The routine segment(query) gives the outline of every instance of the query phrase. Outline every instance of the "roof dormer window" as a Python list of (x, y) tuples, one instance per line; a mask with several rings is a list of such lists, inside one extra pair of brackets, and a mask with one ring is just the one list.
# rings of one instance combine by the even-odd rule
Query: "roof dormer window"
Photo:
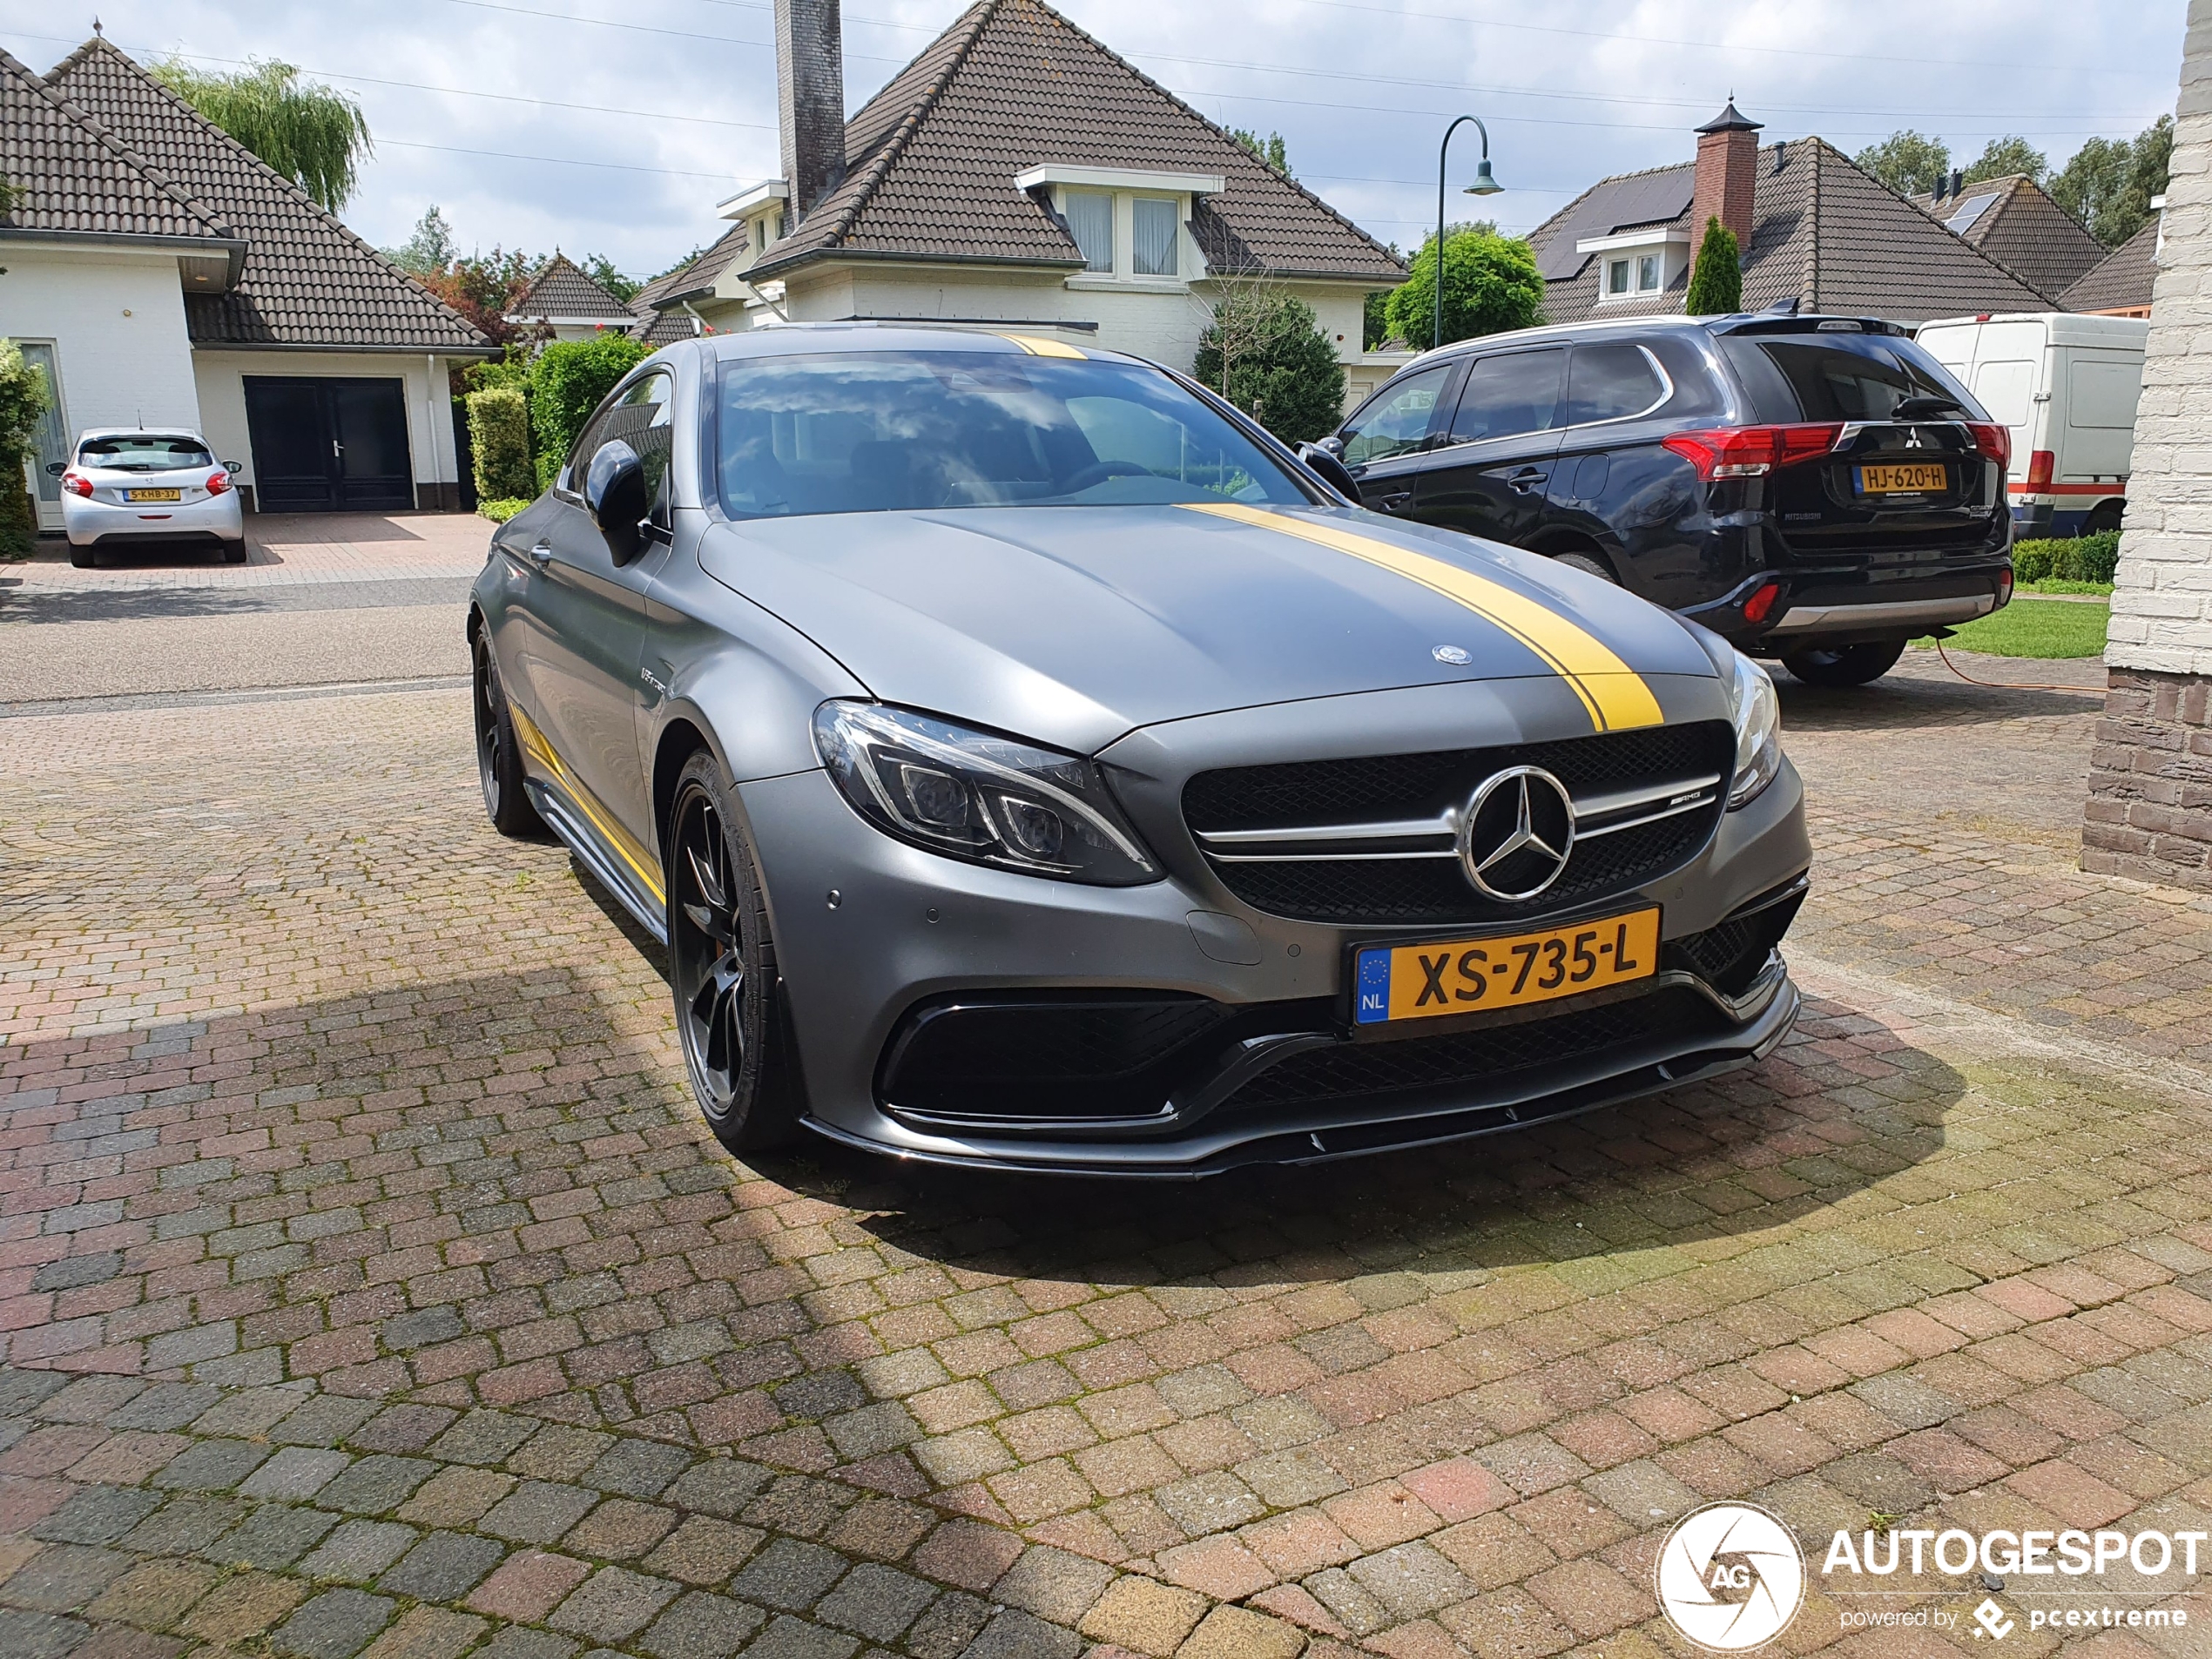
[(1205, 260), (1188, 229), (1197, 199), (1225, 188), (1224, 176), (1155, 170), (1047, 165), (1028, 169), (1015, 177), (1015, 187), (1035, 197), (1061, 220), (1083, 261), (1082, 270), (1068, 279), (1069, 286), (1170, 288), (1178, 291), (1205, 273)]
[(1673, 224), (1664, 224), (1577, 239), (1577, 253), (1598, 255), (1600, 304), (1655, 297), (1663, 292), (1669, 283), (1686, 273), (1689, 262), (1689, 231)]

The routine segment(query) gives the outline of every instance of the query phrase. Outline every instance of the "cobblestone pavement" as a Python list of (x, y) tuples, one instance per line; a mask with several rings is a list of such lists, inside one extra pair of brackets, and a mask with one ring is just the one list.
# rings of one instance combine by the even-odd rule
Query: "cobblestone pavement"
[[(825, 1148), (741, 1165), (704, 1134), (685, 1096), (655, 954), (550, 846), (501, 842), (482, 822), (456, 690), (11, 718), (0, 755), (0, 1654), (123, 1659), (232, 1651), (340, 1659), (937, 1656), (1687, 1654), (1656, 1612), (1651, 1571), (1666, 1527), (1703, 1501), (1744, 1495), (1777, 1511), (1820, 1554), (1833, 1527), (2212, 1527), (2212, 1068), (2207, 1067), (2207, 900), (2081, 874), (2072, 865), (2094, 698), (1963, 686), (1919, 659), (1854, 698), (1784, 687), (1789, 740), (1814, 790), (1817, 888), (1791, 948), (1811, 1002), (1797, 1037), (1760, 1069), (1632, 1107), (1458, 1150), (1154, 1190), (913, 1175)], [(1784, 1647), (1888, 1656), (1973, 1647), (1963, 1631), (1848, 1629), (1864, 1610), (1971, 1609), (1984, 1585), (1900, 1575), (1869, 1600), (1831, 1592), (1819, 1573)], [(2212, 1610), (2173, 1574), (2101, 1581), (2117, 1605)], [(2009, 1652), (2055, 1645), (2025, 1615), (2069, 1602), (2015, 1578)], [(2101, 1635), (2112, 1655), (2205, 1652), (2193, 1629)]]
[(245, 517), (249, 556), (243, 565), (226, 565), (202, 550), (136, 550), (104, 553), (98, 568), (80, 570), (70, 564), (67, 546), (60, 538), (41, 537), (35, 557), (23, 563), (0, 565), (0, 597), (75, 591), (126, 593), (152, 589), (211, 588), (219, 590), (242, 590), (299, 583), (374, 581), (474, 574), (483, 560), (492, 526), (475, 515), (428, 512), (397, 514), (255, 514)]

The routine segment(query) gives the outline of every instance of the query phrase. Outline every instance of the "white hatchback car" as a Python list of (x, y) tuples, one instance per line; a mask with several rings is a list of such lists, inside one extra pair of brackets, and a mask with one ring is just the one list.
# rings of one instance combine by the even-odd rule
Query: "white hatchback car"
[(197, 434), (172, 429), (97, 428), (81, 434), (69, 462), (49, 463), (62, 480), (61, 507), (73, 566), (91, 567), (100, 549), (212, 543), (226, 563), (244, 563), (246, 554), (239, 497), (232, 480), (240, 463), (217, 462), (206, 441)]

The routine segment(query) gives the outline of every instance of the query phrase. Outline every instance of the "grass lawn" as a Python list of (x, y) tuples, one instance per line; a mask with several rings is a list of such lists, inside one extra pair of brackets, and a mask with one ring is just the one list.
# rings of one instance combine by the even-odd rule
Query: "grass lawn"
[(2104, 605), (2015, 597), (2009, 606), (1990, 616), (1957, 627), (1946, 644), (1948, 650), (2033, 658), (2078, 658), (2099, 656), (2105, 647), (2108, 608)]

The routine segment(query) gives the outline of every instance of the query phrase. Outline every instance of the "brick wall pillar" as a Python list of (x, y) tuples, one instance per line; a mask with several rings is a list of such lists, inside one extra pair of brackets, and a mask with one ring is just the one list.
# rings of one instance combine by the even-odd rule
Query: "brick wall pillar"
[(2161, 266), (2157, 274), (2107, 651), (2108, 691), (2093, 758), (2083, 838), (2083, 868), (2212, 891), (2212, 719), (2208, 719), (2208, 688), (2212, 688), (2212, 0), (2190, 0)]

